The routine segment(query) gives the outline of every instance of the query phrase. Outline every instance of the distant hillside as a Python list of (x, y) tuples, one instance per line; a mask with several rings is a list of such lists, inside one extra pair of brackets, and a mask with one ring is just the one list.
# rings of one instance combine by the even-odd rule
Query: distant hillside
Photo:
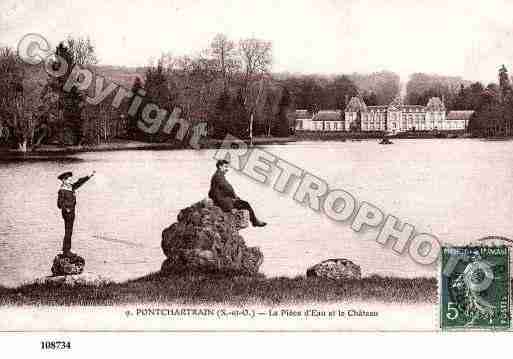
[[(415, 103), (423, 100), (423, 94), (434, 94), (448, 98), (452, 97), (459, 91), (460, 85), (469, 86), (471, 82), (460, 77), (454, 76), (444, 76), (435, 74), (417, 73), (413, 73), (410, 77), (406, 85), (406, 103)], [(367, 74), (354, 73), (344, 75), (354, 83), (361, 95), (366, 96), (374, 93), (377, 104), (389, 104), (400, 92), (401, 85), (399, 75), (393, 72), (384, 71)], [(146, 67), (127, 67), (119, 66), (103, 65), (94, 67), (96, 71), (104, 76), (108, 79), (130, 89), (135, 79), (138, 75), (144, 82)], [(336, 75), (307, 75), (285, 73), (274, 73), (273, 76), (276, 80), (281, 81), (286, 84), (288, 79), (295, 78), (315, 79), (315, 82), (323, 88), (336, 78)]]
[[(348, 95), (348, 99), (352, 96), (358, 93), (370, 104), (375, 105), (385, 105), (390, 103), (400, 92), (400, 77), (395, 73), (387, 71), (383, 71), (367, 74), (356, 73), (348, 74), (309, 74), (289, 73), (285, 72), (281, 73), (274, 73), (272, 77), (290, 88), (293, 96), (297, 105), (301, 108), (331, 109), (345, 107), (345, 96)], [(304, 92), (304, 97), (309, 97), (298, 101), (298, 92)], [(332, 100), (325, 99), (329, 97), (336, 97), (334, 104)], [(312, 102), (310, 106), (305, 103)], [(353, 87), (354, 91), (350, 88)]]
[(123, 86), (127, 88), (131, 88), (134, 81), (136, 76), (138, 76), (144, 81), (145, 68), (141, 67), (141, 68), (128, 67), (118, 66), (102, 65), (100, 66), (95, 66), (95, 71), (103, 76), (107, 79)]
[(360, 91), (364, 94), (374, 93), (376, 95), (377, 103), (381, 105), (389, 104), (400, 92), (400, 77), (395, 73), (387, 71), (382, 71), (369, 74), (362, 74), (354, 73), (350, 75), (347, 75)]
[(435, 74), (415, 73), (409, 76), (409, 80), (406, 86), (406, 102), (412, 104), (420, 104), (424, 105), (424, 103), (416, 103), (426, 98), (425, 94), (432, 96), (438, 96), (448, 98), (454, 97), (458, 92), (461, 85), (468, 86), (473, 82), (454, 76), (443, 76)]

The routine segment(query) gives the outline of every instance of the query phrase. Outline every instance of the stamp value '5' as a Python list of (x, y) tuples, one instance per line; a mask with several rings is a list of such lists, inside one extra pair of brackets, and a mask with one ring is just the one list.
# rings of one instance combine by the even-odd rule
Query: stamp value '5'
[(485, 329), (498, 330), (510, 328), (510, 259), (509, 248), (505, 246), (479, 247), (466, 246), (464, 247), (446, 247), (442, 249), (441, 283), (440, 294), (441, 292), (440, 323), (442, 329)]

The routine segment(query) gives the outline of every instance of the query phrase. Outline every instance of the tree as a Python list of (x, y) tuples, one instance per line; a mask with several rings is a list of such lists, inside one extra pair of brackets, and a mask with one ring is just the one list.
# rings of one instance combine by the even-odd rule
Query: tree
[[(253, 136), (252, 130), (255, 109), (258, 107), (258, 103), (261, 99), (263, 82), (263, 75), (269, 72), (272, 62), (272, 43), (270, 42), (254, 38), (240, 40), (239, 45), (239, 54), (243, 68), (242, 83), (242, 87), (239, 93), (244, 99), (243, 103), (246, 110), (245, 112), (249, 115), (249, 138)], [(252, 82), (259, 81), (259, 89), (256, 96), (250, 96), (248, 92)]]
[(29, 66), (24, 64), (11, 49), (5, 48), (0, 49), (0, 93), (2, 93), (0, 100), (0, 114), (5, 122), (3, 126), (9, 128), (9, 132), (14, 142), (21, 151), (26, 152), (31, 149), (40, 144), (41, 138), (35, 138), (36, 131), (44, 118), (50, 111), (56, 99), (52, 98), (52, 94), (47, 85), (47, 76), (42, 66)]
[(229, 131), (229, 124), (230, 120), (229, 116), (231, 116), (230, 111), (231, 98), (227, 91), (222, 91), (216, 103), (213, 121), (210, 121), (210, 125), (213, 129), (213, 137), (218, 139), (222, 139), (226, 136)]
[[(94, 46), (89, 38), (75, 38), (69, 37), (59, 44), (56, 49), (56, 55), (64, 59), (67, 65), (67, 71), (64, 75), (50, 80), (50, 87), (58, 97), (58, 103), (56, 117), (62, 121), (64, 130), (69, 127), (73, 135), (73, 144), (81, 144), (83, 140), (83, 135), (82, 131), (83, 123), (82, 112), (85, 105), (85, 96), (74, 87), (67, 91), (64, 90), (64, 86), (69, 77), (72, 73), (73, 68), (77, 65), (86, 67), (97, 64), (97, 59)], [(52, 66), (54, 66), (54, 70), (58, 70), (59, 62), (56, 61)]]
[(68, 37), (65, 43), (66, 47), (71, 55), (73, 60), (72, 63), (77, 64), (84, 66), (93, 65), (97, 65), (98, 61), (93, 43), (91, 42), (90, 38), (86, 38), (78, 37), (79, 38)]
[(22, 73), (21, 63), (19, 61), (13, 49), (6, 47), (0, 48), (0, 92), (2, 95), (0, 98), (0, 119), (5, 118), (10, 112), (10, 103), (14, 97), (16, 92), (21, 89)]
[(189, 118), (189, 120), (194, 121), (207, 118), (215, 112), (215, 105), (217, 97), (223, 90), (222, 80), (219, 79), (219, 72), (215, 60), (201, 54), (195, 57), (184, 56), (177, 59), (173, 68), (167, 71), (168, 78), (172, 88), (172, 91), (176, 93), (175, 103), (182, 107), (184, 116)]
[(228, 92), (224, 91), (220, 94), (216, 104), (215, 119), (213, 125), (215, 138), (222, 139), (228, 134), (240, 138), (248, 138), (248, 116), (244, 104), (244, 98), (240, 89), (236, 97), (232, 97)]
[(298, 78), (294, 78), (290, 81), (285, 81), (285, 86), (291, 89), (291, 96), (293, 99), (296, 108), (301, 109), (306, 109), (313, 113), (321, 109), (325, 108), (324, 103), (326, 102), (323, 98), (326, 92), (324, 89), (313, 76), (306, 76)]
[(504, 65), (503, 64), (499, 70), (498, 78), (499, 76), (499, 85), (501, 93), (502, 101), (503, 101), (508, 97), (511, 90), (511, 86), (508, 71)]
[(231, 105), (231, 111), (232, 115), (229, 124), (230, 124), (229, 131), (231, 135), (241, 138), (249, 138), (249, 129), (248, 125), (249, 121), (249, 117), (244, 102), (245, 102), (243, 94), (240, 88), (236, 97), (232, 100)]
[(367, 74), (352, 74), (347, 76), (354, 84), (358, 88), (361, 93), (374, 93), (376, 96), (376, 105), (387, 105), (393, 101), (400, 92), (400, 77), (396, 73), (384, 71)]
[(483, 85), (479, 82), (476, 82), (467, 87), (462, 84), (461, 83), (459, 91), (453, 99), (450, 108), (456, 110), (471, 110), (478, 111), (482, 105), (482, 94), (485, 89)]
[(499, 76), (499, 84), (501, 96), (501, 113), (502, 125), (509, 136), (510, 135), (513, 128), (513, 95), (509, 76), (506, 68), (503, 64), (499, 70), (498, 78)]
[(464, 80), (458, 77), (452, 77), (426, 74), (422, 73), (416, 73), (411, 75), (406, 86), (406, 103), (411, 104), (426, 105), (426, 104), (430, 97), (436, 97), (443, 98), (447, 109), (451, 110), (455, 99), (461, 89), (461, 85), (470, 85), (470, 82)]
[(234, 42), (230, 40), (223, 34), (217, 34), (214, 38), (210, 46), (211, 55), (212, 55), (216, 63), (219, 72), (223, 80), (223, 91), (227, 90), (231, 77), (238, 68), (239, 64), (238, 60), (236, 56), (236, 50)]
[[(128, 137), (133, 139), (135, 136), (137, 132), (137, 123), (140, 118), (140, 110), (141, 106), (139, 106), (139, 108), (137, 112), (132, 116), (128, 116), (127, 133)], [(132, 85), (131, 91), (135, 97), (135, 95), (137, 95), (140, 90), (143, 89), (143, 84), (141, 78), (138, 76), (136, 76)]]
[(279, 103), (278, 124), (275, 135), (282, 137), (286, 137), (290, 135), (290, 125), (288, 116), (289, 108), (291, 104), (290, 92), (285, 86), (282, 91), (281, 98)]
[(472, 117), (469, 123), (469, 130), (475, 135), (494, 135), (500, 132), (502, 112), (501, 109), (501, 92), (500, 87), (495, 84), (490, 84), (485, 88), (484, 88), (480, 95), (480, 105)]
[[(149, 102), (153, 103), (161, 109), (168, 111), (170, 114), (178, 105), (177, 101), (178, 95), (178, 91), (170, 76), (172, 69), (164, 56), (159, 59), (156, 65), (148, 66), (145, 75), (145, 86), (146, 94), (145, 99), (139, 108), (142, 109)], [(174, 131), (178, 130), (178, 126), (175, 126), (172, 133), (164, 135), (161, 131), (150, 134), (145, 133), (144, 136), (145, 139), (152, 142), (166, 140), (175, 135)]]
[(469, 105), (468, 110), (477, 110), (481, 107), (482, 103), (481, 99), (482, 95), (483, 92), (485, 88), (484, 87), (480, 82), (476, 82), (470, 85), (470, 91), (468, 103)]
[(176, 96), (176, 91), (173, 91), (174, 87), (168, 76), (168, 68), (164, 68), (164, 62), (160, 59), (155, 66), (149, 66), (146, 72), (145, 88), (147, 92), (146, 96), (153, 101), (160, 107), (172, 111), (175, 104)]
[(363, 96), (364, 101), (367, 106), (375, 106), (379, 104), (377, 96), (375, 92), (370, 92), (372, 93), (365, 93)]
[(252, 111), (251, 107), (254, 107), (254, 104), (247, 104), (247, 92), (252, 82), (260, 80), (263, 74), (269, 73), (272, 62), (272, 43), (270, 42), (254, 38), (244, 39), (239, 41), (239, 54), (243, 68), (242, 81), (242, 89), (246, 105), (251, 115)]
[(463, 84), (460, 84), (460, 89), (457, 95), (454, 99), (452, 104), (451, 107), (452, 108), (456, 110), (467, 110), (471, 107), (470, 100), (470, 91), (467, 90)]
[(338, 76), (334, 79), (333, 83), (330, 87), (331, 93), (332, 91), (333, 101), (329, 105), (328, 109), (344, 109), (346, 105), (346, 99), (348, 98), (350, 99), (358, 94), (358, 89), (350, 79), (346, 76), (342, 75), (343, 76)]
[[(261, 101), (263, 106), (262, 113), (263, 121), (265, 124), (265, 128), (263, 132), (266, 136), (271, 136), (271, 132), (275, 127), (275, 117), (273, 98), (273, 94), (268, 90), (265, 94), (263, 101)], [(258, 131), (253, 131), (256, 133)]]

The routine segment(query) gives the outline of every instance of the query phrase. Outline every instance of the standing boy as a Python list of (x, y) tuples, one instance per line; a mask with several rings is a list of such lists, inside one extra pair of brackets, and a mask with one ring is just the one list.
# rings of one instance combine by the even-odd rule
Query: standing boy
[(65, 227), (65, 233), (63, 241), (63, 254), (66, 256), (71, 256), (71, 240), (75, 215), (76, 200), (75, 191), (87, 181), (94, 176), (95, 172), (94, 170), (91, 175), (79, 178), (75, 183), (72, 172), (65, 172), (58, 176), (58, 179), (62, 181), (61, 187), (58, 192), (58, 198), (57, 205), (59, 209), (61, 209)]

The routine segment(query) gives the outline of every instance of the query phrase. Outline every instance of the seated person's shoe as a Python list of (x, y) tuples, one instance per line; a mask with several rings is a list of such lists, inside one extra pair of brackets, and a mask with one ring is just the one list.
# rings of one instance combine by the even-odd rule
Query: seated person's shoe
[(256, 227), (263, 227), (267, 225), (267, 224), (268, 223), (264, 222), (257, 220), (257, 222), (256, 220), (254, 224), (253, 222), (253, 226)]

